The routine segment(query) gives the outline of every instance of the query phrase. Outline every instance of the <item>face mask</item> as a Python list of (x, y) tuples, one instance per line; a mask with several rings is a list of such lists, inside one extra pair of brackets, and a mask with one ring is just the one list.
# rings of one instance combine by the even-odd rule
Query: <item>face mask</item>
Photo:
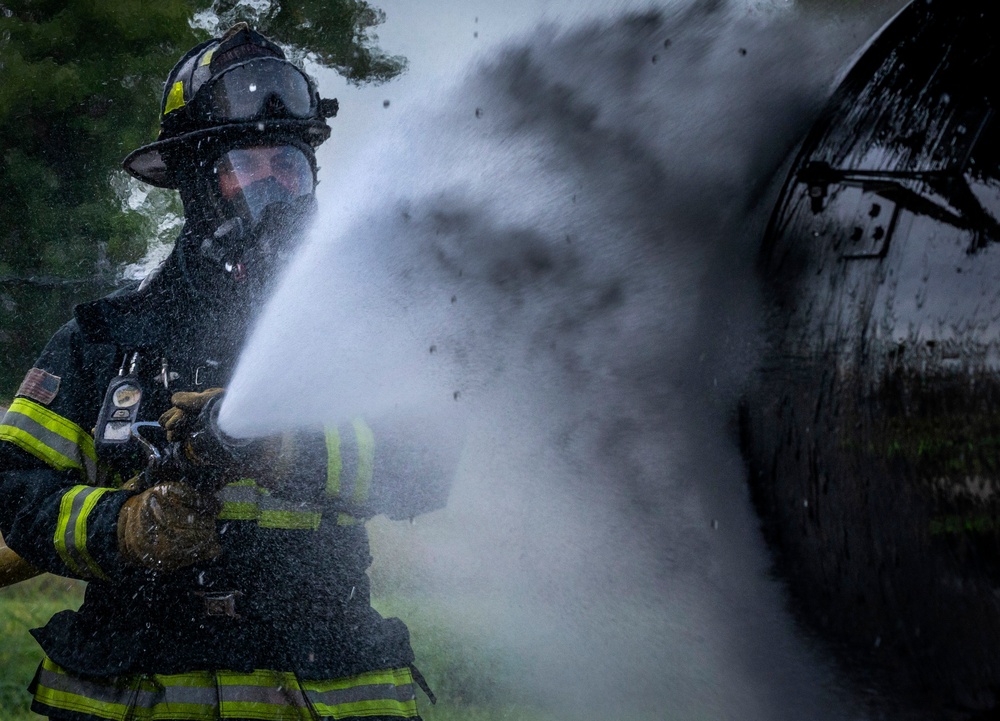
[(304, 232), (315, 208), (313, 171), (310, 162), (299, 148), (289, 145), (243, 147), (228, 151), (215, 162), (214, 171), (219, 209), (224, 220), (202, 244), (202, 254), (224, 267), (236, 283), (251, 281), (258, 284), (275, 273), (286, 261)]

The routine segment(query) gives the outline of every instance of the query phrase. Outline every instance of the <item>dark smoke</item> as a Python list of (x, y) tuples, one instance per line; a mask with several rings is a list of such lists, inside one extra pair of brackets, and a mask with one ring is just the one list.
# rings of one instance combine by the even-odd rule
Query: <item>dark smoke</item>
[(409, 526), (375, 523), (383, 577), (423, 599), (465, 638), (484, 639), (516, 661), (513, 671), (483, 666), (506, 698), (547, 707), (558, 720), (613, 719), (838, 719), (852, 716), (831, 672), (793, 628), (780, 587), (768, 578), (769, 562), (747, 497), (742, 464), (726, 424), (743, 382), (758, 356), (759, 311), (751, 264), (783, 165), (818, 109), (845, 51), (846, 28), (817, 27), (789, 14), (751, 17), (721, 2), (703, 2), (569, 30), (549, 26), (522, 43), (499, 49), (449, 90), (427, 87), (398, 103), (403, 123), (333, 187), (320, 186), (324, 216), (255, 334), (223, 410), (223, 422), (234, 435), (260, 433), (301, 423), (394, 413), (459, 420), (468, 436), (449, 507)]

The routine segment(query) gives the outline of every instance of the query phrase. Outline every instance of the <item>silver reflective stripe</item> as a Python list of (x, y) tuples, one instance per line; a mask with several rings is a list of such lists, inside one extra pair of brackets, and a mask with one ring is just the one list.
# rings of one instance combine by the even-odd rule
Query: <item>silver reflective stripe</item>
[(245, 485), (229, 484), (219, 492), (218, 497), (223, 503), (234, 503), (257, 504), (260, 494), (260, 489), (255, 485)]
[(155, 690), (142, 689), (140, 681), (141, 677), (133, 677), (123, 684), (117, 679), (109, 679), (105, 682), (85, 680), (75, 676), (68, 675), (46, 658), (38, 676), (39, 685), (34, 694), (37, 700), (53, 708), (92, 714), (100, 718), (121, 719), (131, 708), (151, 710), (158, 706), (169, 712), (169, 706), (185, 705), (184, 718), (214, 719), (217, 705), (217, 692), (214, 682), (210, 685), (161, 685)]
[[(291, 684), (278, 686), (230, 685), (222, 683), (218, 689), (218, 694), (223, 705), (228, 704), (264, 704), (282, 707), (307, 708), (307, 702), (300, 688), (295, 688)], [(281, 679), (276, 678), (273, 683), (282, 683)]]
[[(86, 481), (93, 483), (97, 479), (96, 462), (81, 447), (79, 443), (51, 430), (20, 410), (31, 411), (31, 406), (22, 399), (15, 399), (14, 403), (3, 417), (2, 425), (18, 430), (32, 437), (26, 448), (24, 442), (17, 443), (59, 470), (81, 469)], [(46, 409), (42, 409), (49, 416), (56, 417), (54, 413)], [(64, 421), (64, 425), (70, 425), (69, 421)], [(15, 438), (9, 439), (18, 442)]]
[(244, 479), (224, 487), (218, 495), (223, 505), (217, 517), (221, 520), (256, 521), (261, 513), (258, 504), (259, 495), (265, 491), (258, 487), (252, 479)]
[(326, 483), (326, 494), (331, 497), (339, 496), (340, 489), (342, 466), (340, 451), (340, 439), (338, 429), (332, 426), (325, 426), (324, 431), (327, 454)]
[(402, 702), (415, 700), (415, 690), (412, 684), (397, 685), (386, 683), (382, 684), (366, 685), (320, 692), (316, 691), (309, 691), (308, 695), (310, 700), (315, 704), (325, 704), (329, 706), (333, 706), (364, 701), (394, 700)]
[(301, 501), (295, 501), (277, 498), (265, 494), (258, 499), (258, 504), (262, 511), (277, 511), (307, 513), (314, 513), (322, 509), (318, 504)]
[(338, 428), (340, 441), (339, 449), (341, 462), (340, 473), (339, 497), (345, 500), (352, 499), (360, 463), (360, 457), (358, 439), (353, 427), (345, 424)]
[(318, 530), (322, 517), (321, 505), (275, 498), (267, 491), (248, 478), (236, 483), (227, 485), (218, 495), (223, 505), (218, 517), (223, 520), (256, 521), (259, 526), (266, 528), (292, 530)]
[(357, 419), (348, 424), (344, 424), (335, 430), (327, 429), (328, 471), (327, 493), (356, 504), (365, 504), (368, 499), (374, 464), (374, 436), (370, 427), (363, 420)]
[(87, 520), (101, 496), (113, 489), (88, 486), (75, 486), (64, 494), (61, 501), (54, 542), (55, 548), (68, 567), (84, 577), (95, 577), (107, 580), (107, 577), (91, 556), (87, 548)]
[[(118, 721), (125, 719), (212, 721), (219, 718), (254, 719), (258, 721), (283, 721), (320, 716), (329, 719), (368, 717), (415, 718), (417, 713), (409, 669), (390, 669), (339, 679), (299, 682), (294, 673), (262, 670), (245, 673), (230, 671), (195, 671), (173, 675), (139, 674), (103, 679), (85, 680), (70, 674), (45, 657), (33, 691), (40, 711), (58, 710)], [(309, 717), (302, 713), (312, 706)]]
[(357, 419), (352, 423), (357, 443), (359, 456), (353, 498), (354, 503), (362, 504), (367, 503), (373, 474), (374, 462), (374, 435), (371, 428), (362, 420)]

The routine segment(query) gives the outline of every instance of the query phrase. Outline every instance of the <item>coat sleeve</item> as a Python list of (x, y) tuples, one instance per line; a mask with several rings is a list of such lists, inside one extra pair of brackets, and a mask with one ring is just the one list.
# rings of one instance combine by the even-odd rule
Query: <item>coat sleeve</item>
[(387, 515), (391, 519), (410, 518), (445, 507), (456, 470), (460, 453), (462, 436), (453, 425), (430, 418), (415, 418), (403, 416), (369, 421), (359, 419), (326, 429), (327, 461), (327, 496), (355, 509), (354, 513), (359, 516)]
[(26, 377), (0, 424), (0, 529), (8, 546), (37, 568), (67, 577), (106, 580), (121, 573), (124, 567), (117, 546), (117, 520), (120, 507), (131, 493), (100, 486), (92, 429), (102, 400), (93, 378), (94, 358), (87, 358), (76, 323), (72, 321), (56, 333)]

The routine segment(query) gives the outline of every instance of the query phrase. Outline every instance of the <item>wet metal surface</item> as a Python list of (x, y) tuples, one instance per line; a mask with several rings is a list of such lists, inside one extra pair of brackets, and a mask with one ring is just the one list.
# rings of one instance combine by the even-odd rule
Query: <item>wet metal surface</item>
[(919, 0), (902, 12), (852, 69), (803, 146), (779, 202), (761, 255), (760, 270), (772, 304), (769, 353), (742, 410), (742, 432), (756, 502), (799, 604), (810, 622), (852, 649), (850, 656), (887, 677), (889, 686), (922, 696), (944, 709), (989, 709), (997, 705), (1000, 682), (1000, 349), (1000, 182), (996, 110), (1000, 95), (996, 38), (1000, 9), (992, 2), (931, 3)]

